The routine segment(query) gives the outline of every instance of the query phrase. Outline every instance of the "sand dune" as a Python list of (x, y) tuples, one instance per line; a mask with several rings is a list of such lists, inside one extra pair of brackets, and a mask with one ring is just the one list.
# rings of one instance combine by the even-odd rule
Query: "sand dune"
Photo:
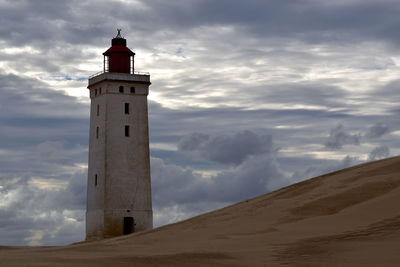
[(353, 167), (304, 181), (262, 196), (252, 199), (178, 223), (158, 228), (154, 230), (111, 239), (62, 247), (46, 248), (0, 248), (0, 266), (7, 266), (178, 266), (400, 266), (400, 156)]

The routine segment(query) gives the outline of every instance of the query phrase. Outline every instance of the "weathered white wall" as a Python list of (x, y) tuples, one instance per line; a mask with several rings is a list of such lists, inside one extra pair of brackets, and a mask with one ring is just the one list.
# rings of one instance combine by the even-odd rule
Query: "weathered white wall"
[[(86, 230), (88, 239), (116, 236), (123, 234), (123, 217), (133, 217), (136, 223), (135, 230), (138, 231), (152, 228), (152, 212), (149, 152), (148, 123), (147, 100), (149, 83), (144, 83), (134, 77), (138, 75), (125, 76), (120, 80), (108, 80), (107, 76), (103, 81), (96, 76), (97, 83), (89, 85), (91, 97), (91, 107), (88, 180), (87, 213)], [(125, 125), (130, 125), (130, 136), (125, 138)], [(95, 96), (94, 90), (102, 87), (102, 94)], [(129, 114), (124, 114), (125, 103), (129, 103)], [(98, 174), (98, 185), (94, 185), (95, 174)], [(99, 138), (96, 140), (96, 127), (99, 127)], [(135, 86), (135, 94), (130, 93), (130, 87)], [(124, 86), (124, 93), (119, 92), (119, 86)], [(100, 115), (96, 114), (98, 103), (100, 107)]]
[[(105, 164), (105, 141), (106, 111), (105, 113), (106, 95), (104, 94), (104, 90), (102, 87), (102, 94), (95, 96), (93, 90), (90, 91), (91, 102), (90, 117), (89, 158), (87, 193), (86, 231), (87, 239), (100, 238), (103, 236), (104, 220), (104, 198)], [(99, 138), (96, 140), (96, 127), (99, 127)], [(95, 186), (95, 176), (97, 173), (98, 179), (97, 186)], [(97, 117), (97, 105), (99, 105), (99, 114)], [(97, 90), (100, 87), (96, 87)]]

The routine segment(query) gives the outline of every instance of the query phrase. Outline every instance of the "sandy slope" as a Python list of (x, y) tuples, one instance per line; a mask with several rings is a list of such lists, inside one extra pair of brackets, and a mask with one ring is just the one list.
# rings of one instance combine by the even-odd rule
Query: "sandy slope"
[(178, 223), (159, 228), (155, 230), (112, 239), (57, 248), (0, 248), (0, 266), (157, 266), (161, 265), (166, 266), (400, 266), (400, 156), (354, 167), (308, 180), (259, 197)]

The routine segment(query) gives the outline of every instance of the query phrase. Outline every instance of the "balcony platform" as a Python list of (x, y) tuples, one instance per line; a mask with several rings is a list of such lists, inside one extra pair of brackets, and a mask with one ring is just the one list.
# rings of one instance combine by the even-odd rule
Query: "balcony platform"
[(94, 74), (89, 77), (88, 86), (92, 86), (96, 84), (105, 80), (118, 81), (124, 81), (140, 83), (151, 84), (150, 79), (150, 74), (145, 72), (135, 72), (131, 74), (127, 73), (104, 72), (103, 72), (99, 72), (99, 73)]

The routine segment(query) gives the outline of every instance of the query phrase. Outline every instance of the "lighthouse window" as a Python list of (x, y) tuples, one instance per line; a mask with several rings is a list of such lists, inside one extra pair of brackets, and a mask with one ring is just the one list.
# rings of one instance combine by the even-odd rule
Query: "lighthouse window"
[(99, 127), (96, 127), (96, 139), (98, 139), (99, 135)]
[(125, 103), (125, 114), (129, 114), (129, 103)]
[(129, 126), (127, 125), (125, 125), (125, 136), (128, 137), (129, 137)]
[(119, 87), (119, 92), (122, 93), (124, 92), (124, 87), (122, 86)]
[(135, 92), (135, 87), (130, 87), (130, 93), (134, 94)]
[(97, 186), (98, 182), (98, 177), (96, 173), (95, 178), (95, 186)]
[(98, 103), (97, 108), (97, 116), (99, 116), (99, 111), (100, 107)]

